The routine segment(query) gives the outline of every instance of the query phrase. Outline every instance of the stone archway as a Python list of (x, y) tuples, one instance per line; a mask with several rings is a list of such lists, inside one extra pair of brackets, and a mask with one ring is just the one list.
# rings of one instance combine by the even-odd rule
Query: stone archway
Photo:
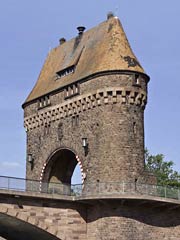
[[(52, 192), (65, 194), (69, 194), (71, 190), (70, 186), (73, 173), (78, 163), (79, 165), (81, 170), (82, 182), (83, 184), (84, 179), (84, 175), (81, 162), (78, 156), (70, 149), (66, 148), (62, 148), (57, 150), (52, 154), (51, 154), (47, 161), (44, 165), (42, 171), (40, 180), (41, 184), (41, 190), (43, 190), (43, 188), (48, 189), (48, 191)], [(49, 183), (47, 187), (46, 183)], [(45, 185), (44, 187), (43, 187), (44, 183)]]
[[(32, 224), (26, 221), (21, 220), (16, 217), (5, 214), (0, 212), (0, 240), (2, 235), (3, 239), (12, 240), (34, 240), (38, 239), (45, 240), (60, 240), (60, 238), (53, 235), (50, 232), (46, 231), (38, 226)], [(17, 214), (15, 215), (18, 215), (18, 208), (17, 210), (13, 209), (14, 212), (17, 211)]]

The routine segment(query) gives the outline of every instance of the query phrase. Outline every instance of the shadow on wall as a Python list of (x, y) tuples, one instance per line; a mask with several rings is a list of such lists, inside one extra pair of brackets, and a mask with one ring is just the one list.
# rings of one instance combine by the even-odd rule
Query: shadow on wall
[(39, 239), (44, 240), (60, 240), (60, 239), (45, 231), (40, 229), (37, 227), (18, 219), (14, 217), (12, 217), (2, 213), (0, 213), (0, 236), (6, 239), (11, 240), (35, 240)]
[[(115, 221), (128, 221), (134, 222), (134, 220), (139, 223), (141, 223), (144, 225), (154, 226), (155, 227), (168, 228), (180, 226), (180, 205), (179, 208), (175, 205), (167, 206), (165, 203), (160, 205), (158, 202), (150, 203), (145, 203), (147, 204), (130, 201), (127, 203), (122, 205), (120, 202), (113, 200), (111, 201), (103, 201), (97, 205), (89, 207), (88, 210), (88, 217), (87, 221), (88, 223), (95, 222), (96, 220), (109, 218), (116, 219)], [(142, 206), (139, 205), (144, 205)]]

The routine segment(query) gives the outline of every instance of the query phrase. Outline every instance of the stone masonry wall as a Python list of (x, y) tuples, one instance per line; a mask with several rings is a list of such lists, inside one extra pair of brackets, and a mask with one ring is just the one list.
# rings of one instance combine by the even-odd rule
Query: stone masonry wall
[[(77, 155), (81, 162), (85, 179), (85, 183), (100, 182), (134, 181), (140, 177), (144, 170), (144, 121), (143, 116), (146, 103), (146, 80), (140, 75), (140, 84), (134, 85), (134, 78), (132, 74), (117, 74), (94, 78), (80, 84), (80, 95), (64, 101), (62, 97), (63, 91), (51, 97), (51, 106), (40, 110), (37, 109), (37, 103), (30, 105), (25, 108), (25, 126), (27, 130), (27, 153), (32, 154), (34, 161), (34, 169), (27, 162), (27, 178), (39, 180), (42, 176), (42, 169), (50, 159), (50, 157), (57, 149), (66, 148), (70, 149)], [(82, 146), (82, 140), (85, 136), (88, 140), (89, 148), (86, 157)], [(78, 121), (74, 125), (74, 116), (78, 117)]]
[(79, 206), (77, 203), (74, 208), (74, 204), (62, 203), (56, 204), (56, 207), (52, 206), (53, 207), (44, 207), (43, 205), (39, 204), (36, 206), (27, 205), (22, 205), (23, 203), (20, 204), (24, 207), (19, 208), (19, 206), (15, 204), (0, 204), (0, 212), (16, 218), (26, 222), (46, 231), (56, 236), (62, 240), (68, 240), (72, 239), (87, 240), (86, 221), (87, 220), (83, 218), (86, 216), (86, 211), (83, 206)]
[(180, 211), (176, 209), (173, 210), (171, 209), (161, 207), (157, 208), (156, 203), (150, 207), (144, 206), (134, 206), (132, 201), (131, 206), (123, 206), (117, 202), (109, 203), (105, 202), (89, 208), (88, 217), (87, 240), (120, 240), (150, 240), (154, 239), (163, 240), (180, 240)]
[(138, 200), (136, 202), (132, 201), (112, 200), (103, 200), (99, 201), (89, 201), (87, 205), (71, 202), (57, 203), (53, 203), (54, 206), (45, 206), (37, 204), (30, 205), (32, 204), (27, 205), (19, 202), (20, 207), (15, 204), (0, 204), (0, 212), (9, 215), (36, 226), (58, 237), (62, 240), (71, 240), (75, 239), (84, 240), (144, 240), (150, 240), (154, 239), (163, 240), (179, 240), (180, 234), (180, 211), (178, 206), (160, 204), (157, 202), (150, 203)]
[[(135, 82), (134, 77), (134, 73), (114, 74), (110, 74), (110, 73), (107, 75), (94, 77), (86, 81), (79, 82), (80, 84), (80, 95), (87, 94), (88, 94), (99, 89), (111, 87), (121, 87), (126, 88), (124, 87), (129, 87), (132, 89), (137, 90), (141, 89), (146, 92), (147, 92), (147, 81), (144, 76), (139, 75), (140, 80), (140, 84), (138, 85), (134, 84)], [(64, 89), (60, 89), (57, 93), (50, 93), (50, 97), (51, 105), (52, 106), (65, 102), (64, 97)], [(38, 108), (38, 101), (36, 101), (26, 106), (24, 110), (24, 116), (25, 118), (31, 116), (40, 112), (41, 114), (41, 110), (39, 111)], [(44, 112), (43, 109), (42, 112)]]

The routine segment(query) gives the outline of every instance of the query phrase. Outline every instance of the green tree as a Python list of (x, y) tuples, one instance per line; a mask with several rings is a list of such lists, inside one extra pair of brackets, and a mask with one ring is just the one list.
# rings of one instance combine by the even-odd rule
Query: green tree
[(151, 155), (146, 148), (145, 153), (145, 168), (146, 170), (154, 173), (157, 178), (157, 184), (159, 185), (166, 186), (168, 185), (174, 187), (180, 187), (180, 174), (172, 168), (174, 167), (174, 161), (166, 161), (164, 160), (164, 156), (163, 154)]

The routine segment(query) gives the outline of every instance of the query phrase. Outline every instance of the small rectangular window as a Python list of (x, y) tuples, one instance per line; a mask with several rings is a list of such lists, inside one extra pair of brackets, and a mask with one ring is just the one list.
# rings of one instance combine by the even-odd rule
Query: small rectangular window
[(71, 66), (60, 71), (56, 73), (56, 80), (57, 80), (66, 76), (74, 73), (75, 69), (75, 65)]
[(79, 94), (80, 92), (80, 88), (78, 83), (74, 84), (73, 84), (67, 87), (66, 88), (64, 91), (64, 93), (65, 99), (73, 97)]
[(135, 75), (135, 84), (140, 84), (140, 80), (138, 75)]
[(51, 104), (50, 101), (50, 97), (48, 96), (43, 96), (45, 97), (41, 97), (38, 102), (38, 109), (39, 109), (49, 106)]
[(140, 81), (140, 76), (137, 74), (135, 74), (133, 78), (133, 85), (136, 86), (140, 86), (141, 82)]
[(76, 115), (72, 117), (72, 127), (76, 127), (79, 126), (79, 115)]

